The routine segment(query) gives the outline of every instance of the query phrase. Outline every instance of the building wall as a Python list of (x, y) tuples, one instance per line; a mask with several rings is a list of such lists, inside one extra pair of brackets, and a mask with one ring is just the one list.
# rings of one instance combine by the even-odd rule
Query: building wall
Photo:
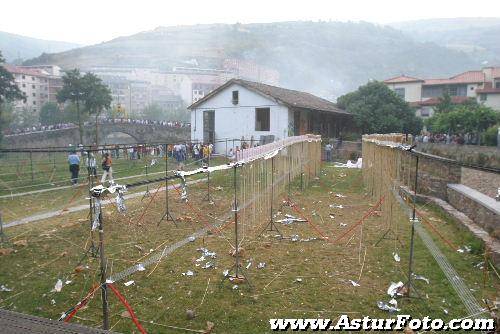
[[(258, 141), (261, 136), (274, 135), (275, 139), (281, 139), (288, 136), (289, 116), (290, 114), (287, 107), (279, 104), (272, 100), (239, 85), (233, 84), (203, 103), (195, 109), (191, 110), (191, 139), (194, 141), (203, 141), (203, 112), (207, 110), (215, 110), (215, 140), (236, 139), (243, 139), (250, 140), (252, 136), (254, 140)], [(270, 131), (255, 131), (255, 108), (260, 107), (270, 107)], [(239, 103), (233, 106), (232, 99), (232, 90), (239, 90)], [(216, 152), (224, 153), (225, 149), (225, 142), (216, 143)], [(232, 148), (232, 142), (229, 143), (229, 148)], [(234, 145), (239, 146), (239, 142)]]
[(410, 82), (408, 83), (395, 83), (387, 84), (387, 85), (390, 89), (394, 90), (398, 88), (404, 88), (405, 90), (405, 96), (404, 100), (407, 102), (417, 102), (421, 101), (422, 91), (422, 83), (420, 82)]
[(482, 103), (487, 106), (500, 111), (500, 94), (487, 94), (487, 100), (485, 101), (479, 101), (479, 96), (478, 98), (478, 102)]

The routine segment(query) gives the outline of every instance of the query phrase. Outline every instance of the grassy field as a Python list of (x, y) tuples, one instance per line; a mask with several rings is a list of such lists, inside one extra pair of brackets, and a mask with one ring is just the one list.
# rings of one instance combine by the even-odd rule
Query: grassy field
[[(203, 200), (207, 185), (203, 182), (190, 187), (190, 206), (180, 202), (178, 191), (170, 191), (172, 213), (177, 219), (178, 226), (164, 222), (156, 226), (164, 210), (164, 192), (150, 198), (129, 200), (126, 215), (118, 213), (112, 205), (104, 209), (106, 252), (109, 262), (108, 272), (115, 273), (139, 262), (149, 255), (186, 237), (214, 221), (205, 214), (210, 213), (227, 221), (229, 226), (220, 233), (209, 233), (178, 249), (159, 263), (116, 283), (117, 287), (127, 299), (145, 328), (152, 333), (187, 333), (191, 331), (203, 332), (209, 321), (214, 324), (213, 333), (270, 333), (268, 318), (337, 318), (343, 313), (351, 316), (392, 317), (396, 316), (378, 309), (377, 301), (390, 301), (386, 291), (391, 282), (406, 281), (410, 226), (407, 218), (397, 209), (390, 226), (385, 212), (377, 212), (339, 241), (334, 241), (357, 222), (377, 201), (364, 193), (360, 170), (340, 170), (324, 164), (321, 174), (303, 192), (293, 183), (292, 198), (301, 214), (313, 222), (278, 226), (287, 239), (279, 240), (271, 232), (259, 236), (267, 221), (251, 226), (242, 216), (241, 226), (244, 230), (242, 246), (244, 250), (242, 264), (249, 280), (254, 288), (242, 283), (235, 289), (233, 283), (223, 279), (223, 271), (234, 265), (234, 258), (229, 254), (234, 237), (232, 219), (227, 220), (231, 205), (230, 178), (222, 175), (213, 178), (213, 205)], [(64, 214), (48, 221), (6, 229), (12, 243), (2, 246), (15, 250), (11, 254), (0, 256), (0, 284), (12, 288), (12, 292), (0, 292), (0, 307), (54, 319), (82, 299), (98, 279), (98, 259), (83, 258), (82, 265), (89, 267), (78, 273), (74, 271), (90, 243), (87, 212), (78, 213)], [(416, 237), (414, 272), (429, 279), (429, 284), (418, 279), (415, 284), (422, 298), (399, 299), (400, 314), (448, 319), (466, 316), (465, 308), (430, 254), (420, 240)], [(432, 230), (428, 231), (478, 300), (498, 298), (500, 283), (493, 273), (480, 270), (475, 266), (483, 260), (481, 245), (468, 233), (459, 228), (431, 206), (421, 206), (438, 231), (457, 246), (471, 245), (471, 253), (458, 253), (442, 241)], [(129, 333), (135, 329), (130, 319), (124, 316), (124, 308), (115, 296), (110, 295), (111, 323), (115, 331)], [(88, 305), (72, 320), (92, 327), (101, 325), (100, 293)], [(215, 268), (201, 269), (206, 262), (198, 262), (201, 247), (216, 252)], [(389, 227), (400, 240), (384, 239), (375, 245)], [(69, 282), (59, 293), (51, 291), (58, 279)], [(286, 213), (299, 216), (291, 207), (282, 207), (280, 218)], [(293, 234), (302, 239), (318, 238), (312, 241), (291, 241)], [(186, 315), (186, 310), (193, 310), (196, 317), (190, 320)], [(329, 241), (318, 239), (319, 232), (329, 237)], [(331, 208), (329, 204), (342, 204), (344, 209)], [(189, 270), (195, 271), (193, 277), (182, 275)], [(399, 254), (401, 262), (394, 261), (393, 253)], [(135, 282), (127, 287), (123, 284), (131, 279)], [(258, 268), (258, 263), (265, 263), (265, 268)], [(354, 286), (349, 280), (356, 281), (360, 286)]]

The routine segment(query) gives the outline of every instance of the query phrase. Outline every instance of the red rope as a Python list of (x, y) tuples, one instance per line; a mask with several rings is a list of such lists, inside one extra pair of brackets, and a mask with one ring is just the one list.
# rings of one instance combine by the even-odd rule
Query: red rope
[(311, 227), (324, 239), (327, 240), (329, 240), (328, 236), (325, 235), (316, 225), (312, 223), (312, 219), (309, 218), (304, 215), (298, 208), (298, 207), (295, 203), (291, 202), (290, 201), (291, 208), (301, 216), (303, 216), (301, 218), (306, 220)]
[[(161, 188), (162, 184), (160, 182), (160, 184), (156, 189), (155, 193), (152, 195), (150, 200), (146, 206), (143, 210), (140, 217), (139, 218), (137, 222), (137, 226), (138, 225), (143, 222), (142, 221), (146, 212), (150, 205), (153, 201), (158, 193), (160, 188)], [(168, 190), (169, 189), (165, 190), (168, 191)]]
[[(220, 230), (216, 228), (212, 225), (204, 221), (204, 217), (200, 214), (196, 212), (195, 208), (191, 205), (189, 201), (184, 202), (186, 203), (194, 214), (198, 217), (199, 221), (203, 223), (205, 226), (205, 227), (218, 234), (222, 233), (221, 232)], [(177, 191), (180, 196), (181, 194), (181, 193), (179, 189), (174, 185), (176, 184), (172, 184), (172, 187)]]
[(89, 302), (90, 298), (93, 297), (96, 291), (100, 286), (100, 285), (95, 284), (87, 295), (73, 308), (72, 309), (70, 313), (65, 316), (64, 322), (69, 322), (74, 315)]
[(145, 330), (140, 323), (134, 312), (129, 304), (126, 300), (120, 293), (113, 284), (110, 283), (106, 285), (115, 293), (115, 294), (125, 307), (129, 313), (131, 317), (132, 320), (138, 329), (142, 334), (146, 334)]
[(385, 197), (383, 196), (379, 198), (379, 199), (375, 206), (374, 206), (367, 211), (360, 220), (353, 225), (346, 231), (338, 237), (336, 238), (334, 242), (338, 242), (358, 226), (362, 224), (366, 218), (367, 218), (373, 214), (380, 206), (383, 202)]
[(453, 243), (445, 238), (436, 228), (433, 224), (429, 222), (425, 216), (419, 211), (417, 210), (415, 210), (417, 214), (421, 217), (423, 222), (425, 223), (439, 236), (451, 249), (455, 250), (459, 249)]

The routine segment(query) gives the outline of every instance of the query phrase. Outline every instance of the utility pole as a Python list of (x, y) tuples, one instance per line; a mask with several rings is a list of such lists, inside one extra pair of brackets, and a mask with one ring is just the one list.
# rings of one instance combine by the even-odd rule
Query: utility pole
[[(100, 263), (100, 275), (102, 304), (103, 320), (103, 329), (108, 331), (109, 327), (109, 314), (108, 310), (107, 287), (106, 279), (107, 273), (107, 261), (105, 257), (104, 246), (104, 234), (103, 225), (102, 210), (99, 210), (99, 241)], [(98, 200), (100, 202), (100, 197)], [(100, 208), (100, 203), (98, 204)]]

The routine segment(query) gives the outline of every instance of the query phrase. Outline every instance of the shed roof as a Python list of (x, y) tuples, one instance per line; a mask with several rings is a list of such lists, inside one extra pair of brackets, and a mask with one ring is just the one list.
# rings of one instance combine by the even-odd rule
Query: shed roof
[(80, 325), (67, 323), (34, 316), (16, 312), (0, 309), (0, 323), (1, 333), (10, 334), (22, 334), (26, 333), (37, 334), (55, 333), (60, 334), (68, 333), (75, 334), (77, 333), (82, 334), (111, 334), (116, 332), (105, 331), (101, 329), (93, 328)]
[(239, 79), (231, 79), (198, 101), (189, 106), (188, 109), (194, 109), (217, 94), (224, 89), (232, 84), (237, 84), (274, 100), (291, 108), (299, 108), (350, 115), (347, 111), (340, 109), (335, 103), (308, 93), (265, 84), (256, 82)]

